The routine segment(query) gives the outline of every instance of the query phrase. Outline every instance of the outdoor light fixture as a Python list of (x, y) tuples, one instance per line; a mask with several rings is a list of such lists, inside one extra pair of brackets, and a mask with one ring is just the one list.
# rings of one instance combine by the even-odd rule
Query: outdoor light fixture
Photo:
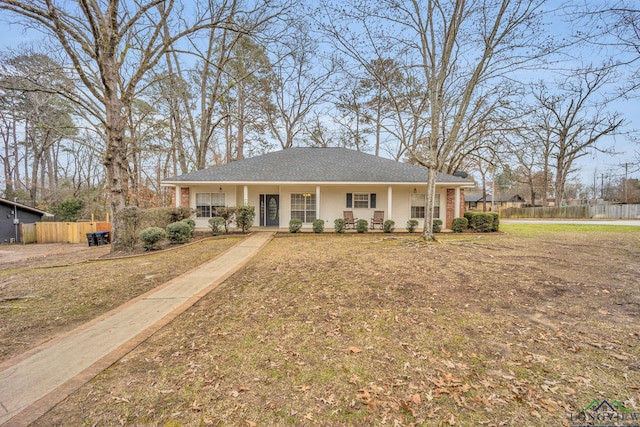
[(219, 188), (219, 192), (222, 192), (223, 190), (221, 186)]
[(417, 192), (417, 190), (414, 186), (413, 193), (416, 194)]

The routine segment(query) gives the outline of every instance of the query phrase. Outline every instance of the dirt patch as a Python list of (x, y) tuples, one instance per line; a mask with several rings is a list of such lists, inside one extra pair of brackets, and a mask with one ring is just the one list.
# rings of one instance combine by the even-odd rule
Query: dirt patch
[(306, 235), (274, 239), (261, 253), (224, 284), (35, 423), (42, 426), (63, 425), (318, 425), (333, 426), (356, 425), (565, 425), (593, 400), (618, 400), (630, 411), (640, 412), (640, 339), (639, 312), (640, 233), (556, 233), (539, 236), (446, 237), (441, 242), (425, 244), (415, 238), (378, 235), (321, 236)]
[(94, 246), (90, 247), (86, 244), (77, 244), (51, 243), (50, 244), (6, 245), (0, 245), (0, 269), (11, 268), (15, 268), (21, 266), (49, 264), (67, 264), (87, 261), (87, 260), (103, 256), (110, 251), (110, 246)]

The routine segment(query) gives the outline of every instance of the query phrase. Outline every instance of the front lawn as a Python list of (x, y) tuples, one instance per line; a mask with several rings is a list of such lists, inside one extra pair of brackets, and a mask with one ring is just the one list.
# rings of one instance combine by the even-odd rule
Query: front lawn
[(41, 418), (35, 425), (127, 425), (314, 426), (373, 425), (550, 426), (569, 425), (592, 401), (619, 401), (630, 412), (640, 412), (640, 228), (624, 232), (604, 230), (533, 233), (524, 226), (503, 225), (506, 235), (444, 236), (439, 243), (421, 243), (416, 237), (377, 234), (318, 236), (310, 234), (276, 238), (238, 273), (86, 386)]

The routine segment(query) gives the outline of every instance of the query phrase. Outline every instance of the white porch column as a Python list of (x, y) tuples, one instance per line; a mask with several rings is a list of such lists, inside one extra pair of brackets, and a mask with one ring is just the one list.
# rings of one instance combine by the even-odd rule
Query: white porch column
[(243, 203), (244, 205), (248, 205), (248, 186), (246, 185), (244, 185), (243, 190)]
[(392, 217), (392, 205), (393, 199), (392, 201), (393, 195), (393, 193), (392, 186), (388, 186), (388, 197), (387, 195), (388, 203), (387, 211), (388, 211), (387, 219), (391, 219)]
[(454, 213), (453, 218), (457, 218), (460, 217), (460, 187), (456, 187), (455, 190)]
[(320, 207), (321, 203), (320, 198), (320, 187), (318, 184), (316, 187), (316, 219), (320, 219), (321, 217), (321, 211)]
[(176, 199), (175, 204), (176, 207), (180, 207), (181, 205), (181, 188), (180, 186), (176, 186), (175, 195)]

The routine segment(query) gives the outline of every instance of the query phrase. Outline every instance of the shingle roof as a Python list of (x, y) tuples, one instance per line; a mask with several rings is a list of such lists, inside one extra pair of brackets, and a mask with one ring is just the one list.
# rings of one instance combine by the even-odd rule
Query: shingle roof
[(7, 199), (1, 198), (0, 199), (0, 203), (8, 206), (17, 207), (21, 209), (45, 216), (53, 216), (53, 214), (43, 211), (39, 209), (18, 203)]
[[(425, 183), (427, 178), (427, 172), (424, 167), (400, 162), (344, 148), (333, 147), (331, 148), (292, 148), (234, 162), (166, 179), (162, 182), (169, 184), (187, 182), (335, 182), (400, 183)], [(438, 172), (437, 183), (470, 184), (469, 180)]]

